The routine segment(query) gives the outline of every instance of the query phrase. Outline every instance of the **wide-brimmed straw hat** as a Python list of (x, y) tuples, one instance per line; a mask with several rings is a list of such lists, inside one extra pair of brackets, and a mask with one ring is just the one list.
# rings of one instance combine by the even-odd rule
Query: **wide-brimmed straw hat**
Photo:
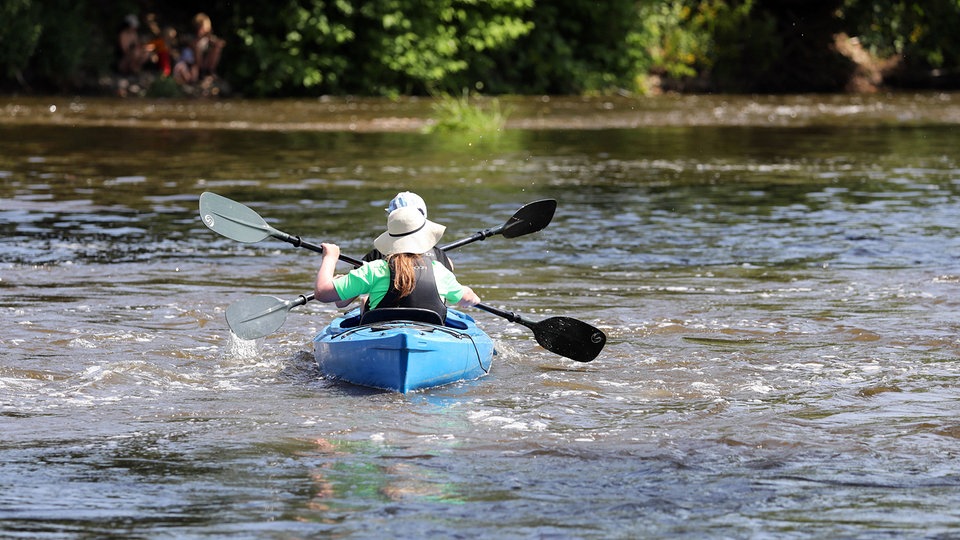
[(430, 221), (415, 207), (404, 207), (391, 212), (387, 219), (387, 231), (380, 235), (374, 242), (375, 248), (385, 255), (397, 253), (407, 253), (422, 254), (432, 249), (442, 236), (445, 230), (445, 226)]

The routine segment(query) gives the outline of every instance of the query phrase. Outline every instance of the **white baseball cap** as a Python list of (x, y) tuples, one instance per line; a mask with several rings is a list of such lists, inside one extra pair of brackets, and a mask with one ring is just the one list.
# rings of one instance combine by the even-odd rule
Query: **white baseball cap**
[(423, 216), (427, 218), (427, 209), (424, 200), (418, 195), (412, 192), (406, 191), (397, 194), (390, 202), (386, 210), (388, 214), (400, 208), (408, 207), (412, 207), (420, 211)]

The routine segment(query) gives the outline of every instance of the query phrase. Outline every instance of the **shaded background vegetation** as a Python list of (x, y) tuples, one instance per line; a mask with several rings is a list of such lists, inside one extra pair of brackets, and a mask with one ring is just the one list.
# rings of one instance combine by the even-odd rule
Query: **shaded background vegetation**
[[(850, 0), (452, 0), (280, 0), (276, 2), (103, 0), (3, 0), (0, 4), (0, 90), (10, 93), (95, 92), (114, 70), (116, 33), (125, 14), (157, 14), (161, 23), (189, 34), (189, 20), (198, 9), (212, 16), (215, 32), (228, 41), (219, 73), (237, 93), (251, 97), (308, 96), (347, 94), (389, 96), (470, 91), (491, 94), (535, 94), (648, 93), (662, 88), (686, 91), (745, 92), (827, 92), (891, 86), (957, 88), (960, 48), (960, 0), (926, 0), (922, 2)], [(858, 77), (867, 81), (865, 86), (850, 85)]]

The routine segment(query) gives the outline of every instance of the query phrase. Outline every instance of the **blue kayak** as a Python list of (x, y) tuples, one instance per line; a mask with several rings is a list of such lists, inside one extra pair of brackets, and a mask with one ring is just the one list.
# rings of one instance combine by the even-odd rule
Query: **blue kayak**
[[(417, 316), (391, 315), (389, 320), (374, 320), (393, 310), (373, 310), (364, 315), (364, 322), (359, 325), (361, 312), (357, 309), (335, 319), (314, 338), (314, 354), (322, 375), (358, 385), (403, 393), (482, 377), (489, 372), (495, 352), (492, 339), (476, 325), (473, 317), (453, 309), (448, 309), (445, 324), (440, 324), (439, 316), (430, 312), (436, 320)], [(401, 310), (411, 312), (424, 310)]]

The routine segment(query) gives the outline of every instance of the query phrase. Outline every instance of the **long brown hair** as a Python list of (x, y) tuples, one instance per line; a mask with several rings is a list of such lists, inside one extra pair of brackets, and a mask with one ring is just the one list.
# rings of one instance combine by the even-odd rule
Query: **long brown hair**
[(400, 299), (406, 296), (412, 292), (416, 284), (416, 266), (425, 266), (423, 258), (420, 255), (408, 253), (396, 253), (388, 256), (388, 261), (394, 270), (393, 281), (393, 286), (398, 291)]

